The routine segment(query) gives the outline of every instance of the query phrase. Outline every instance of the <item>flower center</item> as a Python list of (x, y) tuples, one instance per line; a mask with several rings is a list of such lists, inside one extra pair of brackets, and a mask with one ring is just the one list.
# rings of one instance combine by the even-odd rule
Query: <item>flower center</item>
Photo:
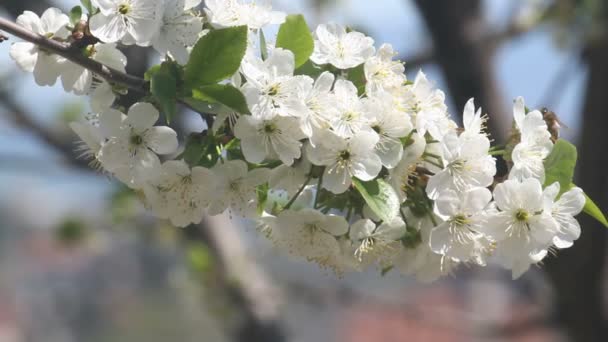
[(134, 135), (130, 137), (130, 143), (133, 145), (137, 146), (142, 145), (144, 141), (142, 136), (138, 135)]
[(236, 181), (232, 181), (229, 185), (229, 189), (234, 192), (238, 192), (240, 187), (240, 184), (238, 180), (234, 180)]
[(455, 216), (452, 220), (453, 223), (458, 226), (462, 226), (466, 225), (470, 223), (470, 220), (464, 215), (460, 214), (460, 215)]
[(123, 15), (127, 15), (130, 11), (131, 9), (129, 4), (120, 4), (118, 8), (118, 12)]
[(269, 88), (268, 93), (269, 96), (274, 96), (278, 95), (280, 89), (279, 84), (274, 84)]
[(515, 216), (516, 220), (520, 221), (521, 222), (527, 222), (529, 217), (529, 216), (528, 212), (522, 209), (520, 209), (516, 212)]
[(375, 125), (371, 127), (375, 132), (381, 135), (382, 133), (382, 127), (381, 129), (380, 125)]
[(340, 152), (339, 157), (340, 159), (345, 161), (350, 159), (351, 155), (349, 151), (347, 150), (345, 150)]
[(343, 120), (348, 122), (355, 121), (358, 117), (357, 113), (353, 112), (354, 111), (350, 111), (345, 113), (344, 114), (342, 118)]
[(268, 134), (272, 134), (276, 132), (277, 131), (277, 127), (276, 124), (272, 123), (266, 123), (263, 128), (265, 133)]

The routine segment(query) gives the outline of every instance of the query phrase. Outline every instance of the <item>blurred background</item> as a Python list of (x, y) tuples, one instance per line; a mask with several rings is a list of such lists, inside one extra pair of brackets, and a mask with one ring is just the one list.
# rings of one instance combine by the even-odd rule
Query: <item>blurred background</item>
[[(510, 273), (493, 266), (485, 268), (461, 268), (455, 275), (428, 285), (392, 273), (382, 276), (373, 271), (339, 278), (310, 264), (292, 259), (277, 251), (249, 223), (220, 217), (206, 219), (201, 225), (178, 230), (154, 219), (143, 209), (136, 196), (87, 166), (75, 153), (75, 137), (66, 124), (88, 112), (87, 100), (64, 93), (60, 85), (44, 88), (36, 86), (31, 75), (21, 73), (7, 55), (12, 39), (0, 45), (0, 342), (243, 341), (283, 342), (334, 341), (340, 342), (409, 341), (608, 341), (606, 318), (606, 229), (582, 216), (583, 234), (574, 247), (547, 258), (542, 268), (534, 268), (516, 281), (510, 281)], [(490, 114), (494, 139), (503, 142), (510, 123), (512, 99), (522, 94), (529, 108), (549, 107), (568, 126), (561, 133), (579, 147), (578, 184), (606, 211), (608, 204), (608, 1), (598, 0), (340, 0), (274, 0), (274, 8), (290, 13), (304, 13), (312, 29), (320, 22), (336, 21), (371, 35), (379, 45), (388, 41), (399, 51), (411, 80), (421, 67), (448, 95), (450, 112), (457, 118), (470, 96)], [(15, 18), (26, 9), (40, 14), (51, 5), (67, 11), (79, 2), (75, 0), (1, 0), (0, 17)], [(128, 48), (129, 73), (140, 75), (160, 57), (142, 48)], [(183, 135), (205, 129), (201, 118), (185, 111), (174, 125)], [(137, 99), (123, 98), (126, 105)]]

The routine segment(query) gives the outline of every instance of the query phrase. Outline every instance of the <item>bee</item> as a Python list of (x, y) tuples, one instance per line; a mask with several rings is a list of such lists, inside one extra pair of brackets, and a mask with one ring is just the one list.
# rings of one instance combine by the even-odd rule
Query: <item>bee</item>
[(545, 107), (541, 109), (541, 111), (543, 118), (547, 125), (548, 129), (551, 134), (551, 139), (554, 143), (559, 137), (559, 132), (562, 127), (567, 128), (569, 127), (562, 122), (561, 122), (557, 115), (557, 114)]

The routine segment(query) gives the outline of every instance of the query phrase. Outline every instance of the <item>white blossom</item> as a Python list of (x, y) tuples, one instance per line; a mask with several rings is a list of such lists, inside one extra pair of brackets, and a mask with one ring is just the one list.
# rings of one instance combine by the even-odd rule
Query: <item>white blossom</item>
[(348, 225), (346, 221), (343, 217), (331, 215), (325, 215), (318, 211), (311, 209), (304, 209), (299, 211), (289, 210), (285, 210), (278, 215), (277, 220), (278, 228), (274, 230), (273, 239), (279, 247), (288, 250), (291, 254), (303, 257), (309, 260), (314, 260), (323, 266), (336, 254), (341, 251), (336, 238), (348, 232)]
[(330, 125), (334, 133), (341, 137), (350, 137), (362, 130), (371, 128), (369, 126), (370, 122), (369, 118), (365, 113), (365, 103), (359, 98), (357, 89), (352, 82), (340, 79), (335, 82), (334, 89), (334, 104), (335, 111), (329, 119)]
[(443, 152), (443, 162), (445, 167), (430, 177), (426, 190), (431, 199), (436, 199), (442, 189), (454, 189), (460, 191), (464, 191), (472, 187), (486, 187), (492, 184), (496, 170), (496, 166), (494, 158), (488, 154), (490, 143), (487, 137), (483, 135), (478, 135), (474, 137), (458, 136), (454, 133), (445, 136), (442, 142)]
[(193, 9), (201, 3), (201, 0), (164, 0), (163, 11), (160, 18), (160, 28), (157, 35), (152, 40), (152, 46), (162, 55), (168, 54), (181, 64), (187, 64), (189, 57), (188, 47), (194, 46), (200, 37), (201, 32), (203, 32), (203, 19), (197, 16), (193, 13)]
[(412, 130), (413, 128), (410, 118), (407, 114), (398, 110), (394, 105), (393, 96), (387, 92), (382, 91), (377, 93), (366, 102), (366, 113), (370, 126), (379, 136), (379, 141), (375, 147), (377, 153), (381, 160), (383, 165), (389, 169), (394, 167), (400, 162), (403, 152), (403, 146), (400, 138), (406, 137)]
[[(11, 57), (21, 69), (27, 72), (33, 72), (34, 78), (37, 84), (41, 86), (49, 86), (55, 84), (63, 69), (61, 65), (66, 62), (65, 58), (49, 53), (35, 44), (27, 42), (18, 42), (11, 45), (9, 53)], [(17, 18), (17, 24), (32, 32), (43, 36), (50, 39), (56, 38), (63, 39), (68, 38), (69, 32), (66, 27), (69, 23), (69, 17), (56, 8), (49, 8), (43, 13), (41, 17), (30, 11), (26, 11)]]
[(381, 90), (389, 91), (393, 90), (397, 91), (400, 86), (404, 85), (407, 80), (404, 73), (405, 69), (403, 62), (392, 60), (397, 54), (390, 44), (383, 44), (376, 53), (376, 55), (367, 60), (364, 65), (364, 69), (366, 80), (366, 90), (368, 94)]
[(347, 32), (343, 26), (333, 23), (327, 24), (323, 24), (318, 26), (314, 33), (315, 39), (315, 48), (313, 53), (310, 58), (315, 64), (331, 64), (340, 69), (346, 69), (353, 68), (364, 63), (374, 55), (375, 51), (373, 39), (359, 32)]
[(331, 73), (326, 71), (319, 75), (310, 91), (305, 98), (304, 102), (307, 110), (300, 117), (301, 122), (300, 126), (302, 131), (309, 139), (310, 143), (314, 146), (316, 138), (320, 130), (329, 128), (329, 121), (331, 116), (335, 114), (335, 99), (331, 91), (336, 77)]
[(431, 229), (430, 237), (429, 241), (431, 249), (436, 253), (449, 257), (461, 262), (468, 261), (476, 255), (478, 243), (478, 240), (483, 238), (482, 234), (479, 232), (479, 228), (485, 223), (484, 211), (489, 205), (492, 195), (488, 189), (479, 187), (461, 192), (457, 192), (453, 190), (446, 190), (441, 192), (439, 197), (435, 202), (435, 208), (437, 215), (442, 218), (444, 222)]
[(248, 216), (255, 213), (257, 204), (257, 195), (256, 190), (257, 186), (268, 182), (269, 174), (269, 169), (263, 168), (259, 168), (249, 171), (246, 163), (240, 160), (233, 160), (218, 164), (212, 169), (215, 179), (211, 192), (214, 196), (209, 206), (208, 211), (210, 215), (217, 215), (222, 213), (229, 208), (235, 213), (242, 216)]
[(246, 1), (240, 0), (207, 0), (205, 3), (205, 11), (208, 20), (213, 26), (217, 28), (246, 25), (251, 29), (260, 29), (267, 25), (276, 24), (282, 24), (285, 20), (286, 14), (282, 12), (272, 10), (271, 1), (267, 0)]
[[(61, 76), (63, 86), (66, 92), (72, 91), (77, 95), (84, 95), (99, 88), (101, 83), (108, 83), (96, 75), (90, 70), (76, 64), (68, 62), (64, 68), (64, 71)], [(127, 58), (122, 52), (117, 49), (115, 44), (99, 44), (88, 46), (86, 54), (92, 59), (116, 70), (121, 72), (125, 72), (125, 68), (127, 64)], [(95, 80), (95, 89), (92, 88), (93, 86)], [(111, 99), (113, 103), (114, 98)]]
[(149, 45), (150, 41), (158, 32), (160, 23), (159, 22), (160, 17), (164, 0), (92, 0), (92, 4), (99, 9), (99, 12), (91, 17), (89, 22), (91, 33), (100, 40), (106, 43), (115, 43), (124, 38), (129, 42), (133, 41), (139, 45), (145, 46)]
[(502, 265), (512, 270), (515, 279), (528, 269), (530, 265), (539, 261), (547, 254), (547, 250), (552, 243), (554, 238), (559, 233), (559, 225), (549, 212), (543, 210), (544, 208), (543, 194), (540, 182), (532, 177), (521, 182), (515, 180), (509, 180), (497, 185), (494, 191), (494, 200), (499, 211), (487, 218), (487, 223), (477, 229), (497, 242), (497, 254)]
[(514, 148), (511, 155), (511, 158), (514, 164), (509, 173), (509, 179), (515, 179), (522, 180), (528, 178), (535, 178), (544, 183), (545, 178), (544, 159), (551, 153), (553, 146), (551, 139), (551, 135), (541, 113), (536, 110), (526, 114), (523, 98), (520, 97), (516, 99), (513, 110), (516, 127), (519, 133), (520, 141)]
[(574, 241), (578, 239), (581, 233), (581, 229), (579, 223), (574, 217), (580, 213), (585, 205), (586, 200), (582, 189), (575, 187), (558, 196), (560, 189), (560, 184), (556, 182), (545, 188), (543, 193), (545, 200), (544, 211), (548, 212), (555, 220), (559, 226), (558, 233), (553, 239), (553, 244), (558, 248), (568, 248), (572, 246)]
[(195, 167), (191, 169), (184, 161), (178, 160), (164, 162), (158, 175), (147, 183), (143, 188), (147, 203), (159, 217), (169, 219), (173, 225), (180, 227), (184, 227), (192, 223), (197, 224), (201, 222), (207, 206), (213, 195), (210, 191), (212, 185), (214, 181), (213, 174), (210, 170), (202, 167)]
[(405, 235), (406, 231), (405, 224), (401, 218), (396, 218), (390, 222), (384, 222), (378, 226), (372, 221), (368, 219), (359, 220), (352, 225), (350, 229), (350, 237), (354, 244), (358, 246), (355, 252), (355, 256), (361, 261), (365, 256), (370, 254), (382, 258), (392, 251), (396, 244), (399, 244), (399, 240)]
[(428, 132), (435, 140), (441, 140), (446, 133), (454, 129), (455, 125), (449, 119), (447, 112), (447, 107), (445, 104), (445, 95), (440, 89), (435, 89), (424, 73), (421, 70), (417, 75), (413, 85), (409, 87), (404, 100), (407, 103), (408, 111), (412, 114), (415, 127), (418, 133), (423, 136)]
[(322, 186), (335, 194), (344, 193), (352, 183), (352, 177), (356, 177), (364, 181), (368, 181), (374, 179), (380, 171), (382, 166), (380, 159), (373, 151), (374, 147), (379, 140), (378, 135), (373, 132), (361, 131), (352, 137), (347, 139), (342, 138), (328, 132), (321, 139), (322, 143), (314, 147), (307, 145), (307, 154), (309, 159), (313, 164), (321, 166), (326, 166)]
[(291, 51), (282, 49), (274, 49), (269, 54), (268, 58), (264, 61), (256, 57), (245, 58), (240, 69), (247, 80), (242, 89), (250, 109), (256, 106), (262, 107), (261, 113), (267, 113), (271, 116), (275, 115), (301, 117), (306, 111), (304, 96), (312, 90), (313, 81), (311, 77), (302, 75), (298, 76), (293, 75), (295, 67), (294, 56)]
[(241, 148), (246, 160), (252, 163), (260, 163), (267, 158), (274, 159), (280, 159), (284, 164), (288, 166), (292, 164), (294, 159), (300, 158), (302, 144), (299, 140), (305, 137), (299, 127), (299, 120), (295, 118), (276, 116), (272, 117), (264, 116), (254, 116), (246, 115), (239, 118), (234, 128), (235, 136), (241, 140)]
[(426, 140), (417, 133), (413, 133), (411, 137), (412, 143), (408, 146), (404, 148), (403, 154), (401, 159), (397, 165), (393, 169), (389, 170), (389, 175), (388, 180), (390, 185), (394, 188), (398, 195), (401, 202), (404, 202), (407, 198), (407, 192), (411, 185), (410, 183), (413, 177), (416, 173), (416, 166), (421, 162), (421, 158), (425, 150), (426, 144)]
[(112, 172), (118, 172), (128, 175), (126, 181), (128, 186), (137, 186), (151, 176), (151, 171), (161, 166), (157, 154), (170, 154), (176, 151), (178, 145), (176, 133), (171, 128), (163, 126), (153, 127), (159, 116), (159, 112), (149, 103), (136, 103), (130, 108), (126, 119), (119, 111), (110, 109), (100, 114), (100, 126), (107, 141), (99, 151), (99, 160), (105, 168)]

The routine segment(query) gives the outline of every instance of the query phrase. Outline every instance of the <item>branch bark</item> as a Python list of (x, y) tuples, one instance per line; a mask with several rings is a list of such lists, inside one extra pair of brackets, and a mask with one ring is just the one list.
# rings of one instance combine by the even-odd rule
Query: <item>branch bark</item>
[[(499, 31), (494, 31), (484, 35), (473, 37), (478, 41), (475, 43), (488, 49), (494, 50), (504, 43), (521, 36), (533, 30), (534, 24), (527, 25), (523, 25), (514, 20), (506, 29)], [(400, 57), (399, 59), (405, 61), (405, 66), (406, 72), (416, 71), (425, 65), (435, 62), (439, 56), (435, 48), (429, 48), (409, 57), (405, 56)]]
[[(81, 51), (63, 43), (53, 40), (32, 32), (4, 18), (0, 18), (0, 29), (31, 43), (35, 44), (48, 51), (63, 57), (72, 62), (95, 73), (110, 83), (120, 85), (137, 92), (150, 95), (149, 82), (141, 78), (114, 69), (87, 57), (81, 53)], [(202, 115), (210, 128), (212, 125), (213, 119), (209, 114), (200, 112), (183, 101), (178, 100), (176, 101), (193, 111)]]
[[(549, 259), (546, 263), (545, 269), (555, 288), (555, 315), (573, 341), (599, 342), (608, 340), (608, 328), (604, 308), (606, 253), (608, 231), (600, 224), (586, 215), (579, 216), (582, 229), (581, 236), (570, 249), (559, 251), (559, 257)], [(604, 151), (608, 150), (608, 136), (605, 131), (608, 126), (608, 117), (605, 112), (608, 107), (608, 98), (605, 93), (608, 88), (608, 36), (601, 41), (588, 47), (584, 57), (589, 69), (583, 112), (579, 158), (578, 184), (594, 199), (600, 208), (608, 208), (608, 163)]]
[[(488, 31), (482, 16), (482, 8), (480, 0), (464, 0), (460, 1), (446, 0), (416, 0), (417, 5), (426, 23), (428, 29), (433, 39), (436, 61), (443, 71), (453, 100), (458, 109), (455, 113), (460, 113), (468, 99), (474, 97), (477, 105), (482, 107), (490, 115), (489, 126), (490, 133), (499, 143), (505, 141), (507, 134), (506, 130), (510, 127), (510, 118), (507, 114), (502, 104), (502, 98), (495, 77), (492, 64), (493, 50), (484, 45), (486, 41), (482, 39), (484, 32)], [(509, 35), (506, 31), (499, 36)]]

